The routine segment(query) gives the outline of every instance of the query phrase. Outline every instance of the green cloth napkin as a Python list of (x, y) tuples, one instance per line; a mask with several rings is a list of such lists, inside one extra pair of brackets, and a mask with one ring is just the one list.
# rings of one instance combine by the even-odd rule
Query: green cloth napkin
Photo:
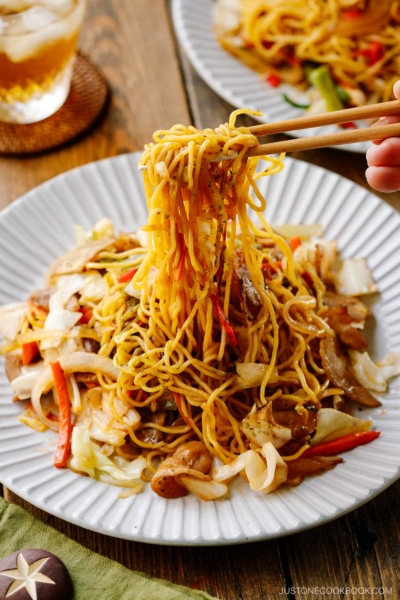
[(65, 564), (70, 574), (74, 587), (74, 600), (184, 600), (188, 599), (197, 600), (214, 600), (207, 593), (193, 590), (185, 587), (149, 577), (144, 574), (127, 569), (118, 563), (93, 552), (68, 538), (51, 527), (38, 520), (26, 511), (0, 498), (0, 559), (18, 550), (25, 548), (33, 548), (44, 549), (57, 555)]

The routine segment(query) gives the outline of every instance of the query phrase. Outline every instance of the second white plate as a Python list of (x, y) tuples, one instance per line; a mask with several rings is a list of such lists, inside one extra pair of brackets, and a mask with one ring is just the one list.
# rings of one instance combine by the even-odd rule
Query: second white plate
[[(212, 19), (212, 7), (215, 0), (172, 0), (172, 14), (176, 33), (193, 66), (206, 83), (219, 95), (236, 108), (248, 108), (261, 111), (264, 116), (256, 118), (259, 122), (265, 123), (284, 120), (302, 116), (304, 111), (290, 106), (283, 98), (283, 92), (293, 97), (297, 90), (286, 84), (273, 88), (258, 74), (223, 50), (219, 44), (214, 33)], [(295, 137), (308, 137), (341, 131), (335, 126), (323, 127), (290, 132)], [(369, 141), (355, 144), (336, 146), (338, 149), (360, 153), (366, 153), (370, 145)]]

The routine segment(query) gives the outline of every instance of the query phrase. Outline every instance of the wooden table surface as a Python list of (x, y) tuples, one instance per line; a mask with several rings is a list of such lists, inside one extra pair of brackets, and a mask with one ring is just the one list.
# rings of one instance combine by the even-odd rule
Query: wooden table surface
[[(85, 530), (40, 511), (7, 490), (2, 492), (9, 501), (22, 506), (44, 521), (83, 545), (132, 569), (205, 591), (224, 600), (257, 600), (287, 596), (295, 600), (328, 597), (332, 600), (373, 598), (396, 599), (399, 593), (400, 531), (398, 502), (400, 481), (357, 510), (322, 527), (276, 540), (245, 545), (212, 548), (189, 548), (156, 546), (119, 540)], [(0, 158), (0, 208), (4, 208), (22, 194), (59, 173), (95, 160), (141, 149), (157, 129), (169, 127), (176, 123), (193, 124), (198, 127), (213, 127), (227, 120), (232, 107), (219, 98), (195, 73), (178, 47), (170, 19), (168, 2), (164, 0), (90, 0), (79, 46), (104, 73), (112, 92), (111, 104), (105, 119), (90, 135), (69, 147), (43, 156), (22, 159)], [(296, 158), (330, 169), (368, 188), (364, 175), (366, 165), (365, 156), (331, 149), (297, 153)], [(400, 193), (380, 196), (400, 211)]]

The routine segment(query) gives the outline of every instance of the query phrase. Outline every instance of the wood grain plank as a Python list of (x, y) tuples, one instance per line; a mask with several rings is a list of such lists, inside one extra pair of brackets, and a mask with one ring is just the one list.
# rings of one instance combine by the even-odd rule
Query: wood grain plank
[(104, 120), (91, 134), (66, 148), (36, 157), (24, 158), (0, 158), (0, 180), (2, 192), (0, 199), (0, 210), (22, 194), (55, 175), (89, 162), (122, 153), (142, 149), (145, 143), (151, 141), (153, 132), (161, 128), (169, 127), (178, 122), (186, 122), (190, 120), (186, 99), (167, 15), (165, 0), (152, 0), (150, 11), (148, 0), (125, 2), (121, 0), (88, 0), (88, 7), (79, 46), (104, 73), (112, 92), (110, 108)]
[[(375, 499), (348, 515), (322, 527), (293, 536), (287, 539), (286, 547), (289, 559), (293, 586), (297, 591), (296, 598), (312, 600), (322, 597), (316, 588), (329, 588), (334, 591), (328, 596), (333, 600), (340, 600), (344, 597), (354, 600), (361, 600), (366, 597), (373, 597), (373, 593), (362, 588), (376, 589), (383, 588), (389, 591), (379, 594), (375, 593), (379, 598), (394, 598), (399, 589), (399, 581), (398, 566), (400, 562), (400, 553), (398, 541), (400, 537), (398, 498), (400, 490), (400, 480)], [(353, 591), (344, 595), (342, 588), (349, 588)]]

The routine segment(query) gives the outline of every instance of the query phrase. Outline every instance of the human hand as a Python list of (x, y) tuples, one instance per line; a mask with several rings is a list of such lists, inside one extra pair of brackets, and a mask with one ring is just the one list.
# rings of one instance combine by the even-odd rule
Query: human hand
[[(366, 171), (366, 177), (369, 184), (378, 191), (385, 192), (392, 192), (400, 190), (400, 137), (393, 137), (385, 140), (375, 141), (373, 146), (369, 148), (366, 155), (368, 166), (369, 167)], [(384, 117), (378, 121), (379, 125), (391, 124), (400, 122), (400, 115), (394, 115), (396, 116)], [(400, 81), (396, 81), (393, 90), (397, 99), (400, 99)]]

